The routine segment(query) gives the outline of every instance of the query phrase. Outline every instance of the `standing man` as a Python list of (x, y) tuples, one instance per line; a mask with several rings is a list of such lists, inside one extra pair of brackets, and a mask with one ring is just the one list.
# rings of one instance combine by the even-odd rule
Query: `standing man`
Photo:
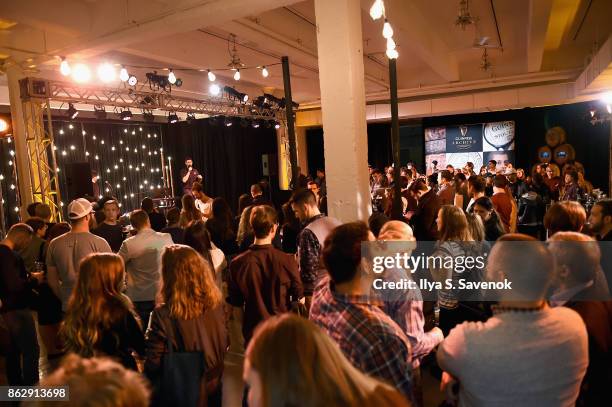
[(153, 230), (159, 232), (167, 226), (167, 221), (164, 215), (158, 212), (156, 208), (153, 200), (149, 197), (145, 197), (141, 202), (141, 209), (147, 213), (150, 222)]
[(191, 194), (192, 187), (194, 182), (204, 179), (197, 169), (193, 168), (193, 161), (191, 157), (185, 157), (185, 168), (182, 169), (180, 174), (183, 187), (183, 194)]
[(231, 261), (228, 282), (228, 304), (245, 309), (242, 330), (246, 346), (250, 340), (256, 326), (261, 322), (273, 316), (290, 311), (291, 303), (299, 300), (303, 293), (297, 265), (294, 257), (275, 248), (272, 244), (278, 226), (276, 210), (268, 205), (259, 205), (254, 208), (250, 217), (250, 223), (254, 232), (254, 244), (245, 252)]
[(271, 202), (264, 196), (264, 192), (262, 187), (261, 184), (257, 183), (258, 184), (252, 184), (250, 188), (250, 192), (252, 199), (252, 205), (268, 205), (272, 206)]
[(89, 223), (94, 216), (91, 203), (82, 197), (71, 202), (68, 206), (68, 215), (71, 225), (71, 231), (54, 239), (50, 242), (46, 257), (47, 271), (47, 280), (48, 284), (57, 297), (62, 301), (62, 310), (65, 311), (74, 286), (76, 282), (79, 264), (81, 260), (91, 253), (112, 253), (111, 246), (102, 238), (90, 233)]
[(453, 205), (454, 201), (455, 193), (455, 189), (452, 184), (453, 180), (453, 175), (451, 171), (447, 170), (443, 170), (439, 172), (439, 188), (437, 194), (440, 200), (440, 205)]
[(103, 238), (108, 242), (113, 252), (117, 253), (124, 239), (122, 226), (117, 223), (117, 219), (119, 214), (119, 207), (116, 200), (109, 200), (104, 203), (103, 210), (105, 218), (103, 222), (93, 231), (94, 234)]
[(309, 190), (300, 190), (295, 193), (290, 201), (291, 207), (295, 214), (302, 224), (303, 229), (298, 235), (297, 241), (298, 249), (297, 255), (301, 279), (304, 287), (304, 295), (306, 298), (306, 307), (309, 308), (313, 293), (316, 286), (320, 279), (325, 276), (326, 272), (322, 262), (320, 265), (320, 258), (325, 240), (331, 231), (342, 223), (338, 220), (320, 213), (317, 203), (316, 198), (313, 192)]
[(161, 255), (164, 248), (173, 244), (170, 234), (157, 232), (151, 228), (149, 217), (144, 210), (134, 210), (130, 216), (130, 222), (133, 228), (137, 231), (136, 235), (129, 238), (124, 241), (118, 253), (123, 259), (125, 263), (127, 278), (127, 296), (132, 300), (134, 307), (142, 322), (144, 327), (148, 326), (149, 316), (155, 305), (155, 298), (160, 286), (161, 276)]
[(35, 385), (39, 380), (38, 367), (39, 351), (34, 320), (29, 309), (32, 290), (37, 284), (37, 280), (33, 278), (28, 278), (23, 261), (17, 252), (28, 246), (33, 236), (33, 231), (31, 227), (23, 223), (18, 223), (11, 227), (5, 239), (0, 242), (0, 298), (1, 302), (0, 311), (0, 317), (4, 322), (8, 331), (9, 343), (6, 352), (6, 374), (9, 386)]
[(197, 209), (201, 212), (202, 216), (206, 219), (210, 218), (212, 215), (212, 207), (213, 199), (205, 194), (202, 186), (199, 182), (195, 182), (192, 187), (192, 194), (195, 199), (195, 205)]

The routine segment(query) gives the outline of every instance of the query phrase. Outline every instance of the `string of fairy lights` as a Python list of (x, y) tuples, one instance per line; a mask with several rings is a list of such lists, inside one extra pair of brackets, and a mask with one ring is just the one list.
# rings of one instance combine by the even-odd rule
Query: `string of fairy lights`
[[(138, 208), (142, 199), (146, 196), (153, 196), (169, 184), (165, 179), (172, 158), (164, 155), (161, 125), (138, 123), (128, 125), (111, 123), (93, 122), (92, 123), (63, 121), (55, 120), (53, 124), (55, 135), (55, 152), (60, 185), (66, 190), (66, 168), (72, 164), (86, 162), (90, 164), (93, 182), (98, 185), (99, 194), (93, 198), (101, 199), (105, 196), (114, 196), (119, 202), (120, 209), (128, 211)], [(66, 192), (62, 190), (62, 196), (66, 196)]]
[[(19, 220), (20, 200), (16, 167), (16, 154), (12, 135), (8, 134), (0, 137), (0, 204), (2, 209), (1, 213), (2, 219), (0, 219), (0, 231), (3, 226), (7, 225)], [(1, 123), (5, 119), (0, 119), (0, 131), (1, 129)]]

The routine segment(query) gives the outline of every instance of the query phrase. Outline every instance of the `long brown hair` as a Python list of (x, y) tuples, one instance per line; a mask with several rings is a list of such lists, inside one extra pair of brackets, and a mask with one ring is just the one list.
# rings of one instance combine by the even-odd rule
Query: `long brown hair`
[(268, 319), (257, 328), (246, 352), (246, 357), (251, 367), (258, 373), (262, 383), (262, 407), (279, 407), (291, 405), (308, 407), (329, 406), (355, 406), (364, 405), (365, 398), (378, 386), (388, 386), (356, 369), (344, 356), (336, 343), (311, 321), (291, 314), (286, 314)]
[(65, 318), (61, 328), (61, 334), (64, 339), (67, 350), (72, 351), (86, 357), (95, 356), (95, 348), (101, 339), (101, 335), (108, 334), (113, 325), (124, 317), (126, 312), (132, 312), (132, 305), (129, 299), (121, 292), (125, 283), (125, 272), (124, 263), (121, 257), (115, 254), (105, 253), (95, 253), (87, 256), (81, 261), (76, 283), (68, 304)]
[(190, 223), (188, 227), (185, 229), (184, 240), (184, 244), (194, 249), (208, 261), (210, 265), (214, 268), (214, 266), (210, 252), (212, 250), (212, 246), (209, 233), (204, 222), (201, 219)]
[(462, 209), (451, 205), (443, 205), (440, 210), (439, 216), (441, 216), (442, 226), (440, 232), (440, 237), (439, 241), (441, 242), (453, 240), (460, 241), (468, 241), (473, 240), (469, 230), (467, 219)]
[(195, 220), (199, 220), (203, 217), (200, 212), (196, 207), (195, 202), (195, 198), (189, 194), (184, 194), (181, 200), (182, 208), (181, 214), (183, 215), (182, 223), (183, 223), (182, 227)]
[(214, 272), (211, 265), (206, 261), (192, 248), (182, 245), (171, 245), (164, 250), (162, 257), (162, 277), (163, 281), (162, 292), (163, 299), (169, 308), (170, 314), (173, 318), (186, 320), (196, 318), (207, 309), (215, 308), (221, 304), (222, 296), (214, 280)]

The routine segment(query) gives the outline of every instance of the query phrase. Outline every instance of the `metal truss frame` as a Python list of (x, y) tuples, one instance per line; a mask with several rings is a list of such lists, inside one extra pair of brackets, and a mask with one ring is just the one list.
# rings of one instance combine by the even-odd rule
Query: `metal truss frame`
[[(54, 147), (50, 100), (27, 97), (23, 89), (27, 87), (27, 78), (20, 81), (22, 106), (25, 129), (25, 136), (27, 152), (29, 160), (28, 164), (31, 190), (33, 201), (46, 203), (51, 207), (52, 218), (58, 221), (62, 221), (61, 199)], [(18, 174), (22, 177), (26, 174)]]
[(27, 91), (30, 98), (49, 99), (62, 102), (83, 104), (148, 111), (160, 110), (168, 112), (198, 113), (213, 116), (217, 115), (250, 119), (285, 122), (285, 114), (283, 110), (241, 102), (226, 95), (201, 99), (197, 99), (180, 96), (176, 96), (164, 91), (156, 92), (148, 90), (148, 85), (140, 84), (135, 87), (123, 86), (115, 88), (76, 85), (68, 82), (33, 78), (26, 78), (28, 82)]

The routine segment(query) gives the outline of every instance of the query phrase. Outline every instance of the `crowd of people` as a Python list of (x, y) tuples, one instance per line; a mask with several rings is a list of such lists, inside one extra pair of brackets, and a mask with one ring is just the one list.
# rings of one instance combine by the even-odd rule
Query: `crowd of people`
[[(393, 169), (371, 170), (371, 196), (377, 209), (367, 222), (343, 223), (327, 214), (327, 190), (323, 170), (313, 180), (301, 176), (289, 201), (281, 204), (269, 200), (265, 185), (255, 184), (239, 199), (236, 217), (224, 197), (207, 197), (189, 158), (182, 178), (190, 182), (179, 207), (160, 213), (150, 197), (128, 215), (126, 226), (116, 199), (108, 197), (95, 204), (78, 198), (67, 206), (68, 223), (52, 224), (50, 207), (40, 202), (27, 209), (31, 216), (26, 222), (13, 225), (0, 245), (0, 335), (9, 385), (69, 385), (71, 405), (100, 398), (100, 405), (134, 406), (157, 405), (222, 405), (224, 364), (229, 345), (228, 321), (234, 318), (241, 324), (245, 354), (243, 376), (245, 384), (243, 406), (423, 406), (422, 367), (425, 360), (439, 366), (442, 389), (449, 405), (591, 406), (604, 404), (612, 377), (612, 306), (608, 276), (602, 272), (612, 259), (595, 241), (612, 241), (612, 200), (599, 200), (589, 209), (577, 201), (590, 190), (583, 169), (567, 164), (562, 179), (545, 165), (538, 165), (529, 177), (522, 169), (497, 169), (494, 161), (475, 174), (473, 163), (457, 170), (451, 166), (426, 176), (418, 174), (413, 164), (401, 169), (402, 217), (391, 220)], [(451, 290), (440, 290), (433, 304), (423, 300), (419, 289), (395, 290), (385, 296), (373, 289), (375, 274), (361, 255), (363, 242), (435, 242), (435, 250), (460, 257), (472, 250), (487, 251), (488, 261), (482, 280), (499, 273), (519, 285), (529, 285), (530, 298), (501, 297), (493, 304), (467, 304)], [(453, 270), (431, 268), (430, 275), (455, 278)], [(583, 242), (568, 249), (567, 242)]]

